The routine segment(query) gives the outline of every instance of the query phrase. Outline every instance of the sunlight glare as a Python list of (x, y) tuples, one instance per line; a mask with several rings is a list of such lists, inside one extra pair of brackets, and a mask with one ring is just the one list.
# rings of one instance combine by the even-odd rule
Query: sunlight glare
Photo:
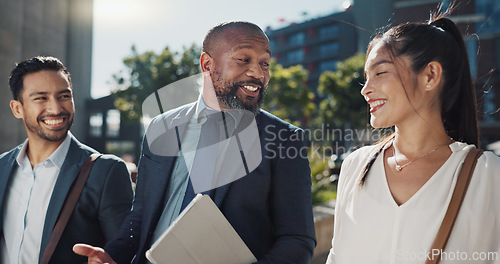
[(149, 5), (146, 5), (140, 1), (132, 0), (98, 0), (94, 2), (94, 16), (101, 19), (107, 23), (111, 22), (117, 22), (124, 21), (128, 19), (132, 18), (136, 19), (142, 16), (147, 16), (146, 8)]

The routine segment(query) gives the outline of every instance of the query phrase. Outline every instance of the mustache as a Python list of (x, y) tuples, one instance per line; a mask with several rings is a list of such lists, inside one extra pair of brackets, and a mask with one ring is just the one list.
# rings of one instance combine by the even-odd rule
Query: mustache
[(246, 81), (242, 81), (236, 82), (232, 85), (237, 86), (239, 86), (247, 84), (251, 84), (258, 85), (261, 90), (263, 90), (265, 88), (263, 83), (261, 81), (257, 80), (248, 80)]
[(68, 113), (59, 113), (61, 114), (54, 115), (50, 114), (52, 115), (44, 115), (37, 117), (38, 121), (41, 121), (43, 119), (49, 117), (47, 118), (63, 117), (69, 118), (70, 116), (70, 114)]

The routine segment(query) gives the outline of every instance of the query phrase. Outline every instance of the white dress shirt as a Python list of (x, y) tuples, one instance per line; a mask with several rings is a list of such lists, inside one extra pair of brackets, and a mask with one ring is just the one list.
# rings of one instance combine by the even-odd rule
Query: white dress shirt
[(47, 208), (59, 173), (67, 154), (70, 145), (71, 137), (68, 131), (68, 135), (62, 143), (46, 160), (32, 167), (26, 151), (29, 144), (28, 139), (24, 142), (23, 146), (16, 159), (18, 167), (14, 168), (6, 194), (3, 215), (3, 233), (1, 239), (2, 259), (2, 263), (15, 264), (29, 264), (38, 263), (42, 236)]
[[(378, 156), (368, 174), (363, 187), (359, 184), (361, 175), (367, 161), (375, 147), (365, 147), (351, 154), (343, 163), (339, 180), (335, 218), (333, 245), (327, 263), (378, 263), (382, 264), (413, 263), (423, 264), (429, 254), (429, 250), (444, 217), (461, 167), (466, 155), (472, 146), (462, 143), (456, 142), (449, 145), (452, 154), (437, 172), (404, 204), (398, 205), (394, 200), (389, 189), (384, 170), (383, 153)], [(500, 190), (500, 158), (489, 152), (485, 152), (479, 159), (449, 240), (444, 252), (434, 252), (437, 257), (442, 256), (442, 263), (500, 263)]]

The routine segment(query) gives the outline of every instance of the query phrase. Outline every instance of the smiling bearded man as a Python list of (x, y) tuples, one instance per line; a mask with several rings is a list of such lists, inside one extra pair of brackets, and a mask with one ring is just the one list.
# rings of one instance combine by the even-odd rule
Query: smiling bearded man
[[(10, 104), (13, 115), (24, 122), (28, 138), (25, 142), (12, 150), (0, 155), (0, 204), (3, 211), (0, 228), (1, 250), (1, 263), (38, 263), (46, 247), (52, 245), (49, 241), (65, 201), (76, 178), (88, 157), (96, 151), (82, 144), (69, 132), (75, 111), (70, 73), (58, 59), (51, 57), (36, 57), (20, 63), (12, 70), (9, 81), (13, 97)], [(85, 258), (74, 254), (71, 249), (73, 243), (82, 242), (103, 245), (117, 233), (118, 229), (131, 205), (133, 194), (130, 177), (124, 162), (114, 155), (102, 155), (95, 163), (72, 213), (50, 258), (50, 263), (83, 263)]]
[[(138, 170), (138, 179), (133, 209), (121, 229), (120, 234), (103, 249), (85, 245), (75, 245), (75, 252), (88, 256), (89, 263), (147, 263), (145, 253), (172, 223), (197, 193), (203, 193), (209, 195), (260, 263), (309, 263), (316, 243), (311, 202), (311, 180), (307, 154), (283, 156), (276, 155), (280, 150), (284, 153), (297, 153), (304, 148), (303, 131), (260, 109), (270, 77), (269, 68), (271, 53), (268, 38), (258, 26), (249, 22), (235, 21), (220, 24), (211, 29), (205, 37), (200, 63), (203, 79), (202, 91), (197, 101), (168, 111), (154, 118), (149, 125), (144, 138), (141, 160)], [(206, 244), (211, 241), (199, 241)]]

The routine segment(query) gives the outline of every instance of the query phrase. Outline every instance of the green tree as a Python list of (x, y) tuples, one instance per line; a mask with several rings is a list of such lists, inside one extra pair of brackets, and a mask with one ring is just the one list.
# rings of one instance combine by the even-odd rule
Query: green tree
[(136, 47), (132, 46), (132, 55), (122, 60), (128, 71), (114, 74), (113, 78), (120, 89), (115, 92), (115, 107), (121, 111), (123, 119), (130, 122), (139, 122), (142, 115), (141, 105), (145, 98), (159, 89), (166, 85), (182, 79), (196, 74), (200, 72), (199, 64), (200, 50), (195, 44), (188, 48), (184, 48), (182, 55), (176, 52), (173, 52), (167, 47), (158, 54), (152, 51), (147, 51), (143, 53), (138, 53)]
[(309, 73), (300, 65), (284, 68), (279, 64), (272, 60), (270, 66), (270, 78), (264, 103), (263, 108), (269, 111), (273, 114), (295, 125), (302, 126), (306, 126), (312, 114), (315, 107), (314, 102), (314, 95), (306, 84), (305, 85)]
[(337, 64), (337, 70), (334, 72), (324, 72), (320, 77), (318, 92), (322, 99), (319, 105), (319, 121), (326, 125), (328, 124), (330, 128), (349, 128), (353, 129), (360, 128), (365, 128), (367, 123), (367, 105), (360, 93), (362, 87), (361, 85), (364, 81), (364, 64), (365, 54), (358, 54)]
[(337, 192), (337, 185), (334, 181), (338, 175), (332, 175), (332, 169), (334, 166), (334, 162), (328, 157), (313, 155), (309, 154), (309, 164), (311, 171), (311, 183), (312, 201), (313, 205), (321, 204), (329, 201), (336, 198)]

